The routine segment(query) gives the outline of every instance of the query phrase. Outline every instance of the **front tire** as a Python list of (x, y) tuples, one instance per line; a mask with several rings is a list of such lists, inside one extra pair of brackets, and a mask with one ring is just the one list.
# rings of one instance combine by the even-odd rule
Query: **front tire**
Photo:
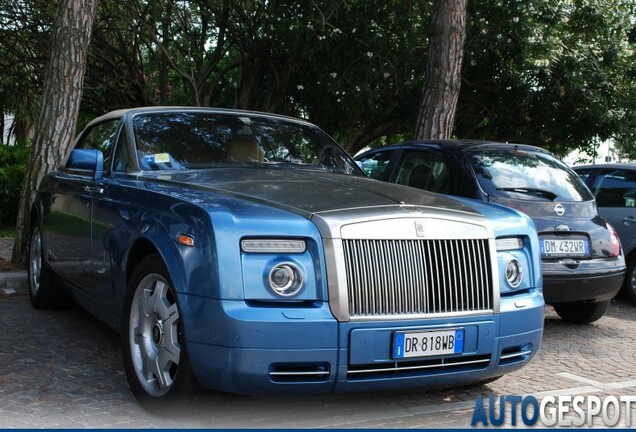
[(41, 230), (37, 221), (32, 227), (29, 245), (28, 266), (27, 272), (28, 280), (29, 295), (32, 306), (37, 309), (51, 309), (60, 307), (65, 303), (66, 299), (53, 283), (53, 276), (44, 259), (44, 250)]
[(584, 302), (561, 304), (554, 305), (554, 308), (557, 314), (564, 320), (576, 324), (588, 324), (596, 321), (602, 317), (606, 313), (609, 308), (610, 301), (592, 302)]
[(131, 390), (141, 405), (149, 411), (156, 413), (166, 413), (194, 408), (198, 402), (201, 390), (192, 372), (186, 352), (177, 299), (166, 268), (159, 255), (155, 254), (144, 258), (134, 270), (128, 285), (128, 294), (124, 312), (122, 332), (122, 341), (124, 366)]

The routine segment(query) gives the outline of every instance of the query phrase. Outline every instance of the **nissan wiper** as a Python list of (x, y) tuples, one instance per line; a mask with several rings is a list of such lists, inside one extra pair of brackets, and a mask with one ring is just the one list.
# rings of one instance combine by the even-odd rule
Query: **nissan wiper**
[(522, 194), (530, 195), (535, 196), (540, 196), (550, 200), (550, 201), (554, 201), (558, 196), (558, 195), (551, 191), (540, 189), (535, 188), (517, 187), (511, 187), (509, 188), (497, 188), (498, 191), (514, 192)]

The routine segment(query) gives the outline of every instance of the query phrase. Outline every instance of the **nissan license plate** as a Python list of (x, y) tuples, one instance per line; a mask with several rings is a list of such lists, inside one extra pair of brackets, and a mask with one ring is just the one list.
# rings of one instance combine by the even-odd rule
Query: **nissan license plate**
[(462, 353), (464, 344), (464, 329), (454, 329), (452, 330), (416, 332), (396, 332), (394, 336), (393, 345), (393, 359), (455, 354)]
[(547, 257), (554, 257), (585, 256), (589, 255), (589, 244), (587, 240), (583, 239), (541, 239), (540, 243), (541, 255)]

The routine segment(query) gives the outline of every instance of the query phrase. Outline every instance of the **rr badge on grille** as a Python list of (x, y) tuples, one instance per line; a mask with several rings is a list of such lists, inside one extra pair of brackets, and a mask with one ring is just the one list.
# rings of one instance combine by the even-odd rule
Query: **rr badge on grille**
[(419, 237), (426, 237), (426, 232), (425, 225), (420, 221), (415, 221), (416, 235)]

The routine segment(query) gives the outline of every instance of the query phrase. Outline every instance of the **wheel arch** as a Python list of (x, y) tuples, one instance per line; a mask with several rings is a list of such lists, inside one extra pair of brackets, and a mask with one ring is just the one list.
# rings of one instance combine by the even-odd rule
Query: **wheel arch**
[[(125, 266), (124, 271), (125, 280), (124, 283), (124, 289), (119, 296), (118, 304), (115, 308), (123, 314), (127, 313), (125, 309), (126, 304), (134, 289), (129, 286), (132, 277), (135, 270), (138, 266), (146, 257), (156, 254), (163, 264), (167, 272), (168, 281), (175, 291), (175, 295), (180, 296), (176, 286), (182, 286), (184, 283), (183, 272), (183, 265), (179, 263), (180, 256), (177, 251), (170, 250), (170, 244), (166, 245), (164, 240), (154, 238), (142, 237), (138, 237), (132, 243), (124, 259)], [(121, 321), (120, 317), (117, 321)]]
[(119, 311), (124, 306), (126, 299), (130, 293), (130, 289), (129, 284), (134, 271), (143, 259), (150, 255), (157, 254), (162, 262), (166, 269), (169, 281), (177, 295), (180, 296), (185, 292), (189, 291), (189, 287), (187, 286), (190, 282), (186, 272), (186, 267), (182, 253), (180, 252), (178, 243), (170, 237), (169, 233), (156, 226), (148, 230), (154, 233), (151, 237), (141, 235), (133, 239), (123, 260), (124, 266), (123, 274), (125, 278), (124, 285), (125, 288), (120, 299), (120, 304), (117, 308)]
[[(132, 291), (130, 284), (136, 267), (149, 255), (157, 254), (166, 268), (168, 279), (177, 297), (184, 333), (189, 334), (195, 323), (193, 316), (197, 314), (190, 310), (193, 303), (187, 300), (191, 295), (198, 296), (213, 297), (218, 291), (219, 282), (216, 278), (217, 255), (212, 230), (211, 218), (204, 210), (196, 206), (175, 201), (171, 201), (160, 206), (170, 211), (157, 212), (157, 203), (136, 216), (135, 223), (119, 245), (123, 251), (118, 272), (119, 280), (114, 309), (117, 314), (118, 327), (122, 322), (122, 314), (126, 314), (125, 308), (126, 302)], [(180, 238), (182, 234), (194, 238), (194, 246), (181, 243)]]
[(144, 258), (155, 253), (161, 255), (156, 245), (146, 238), (137, 238), (130, 248), (126, 263), (126, 284), (130, 279), (133, 271)]
[(632, 248), (629, 252), (625, 254), (626, 270), (625, 277), (623, 283), (622, 290), (629, 298), (632, 302), (636, 303), (636, 291), (632, 285), (632, 274), (636, 265), (636, 248)]
[(624, 248), (625, 259), (627, 266), (634, 259), (636, 259), (636, 239), (628, 244), (628, 248)]

